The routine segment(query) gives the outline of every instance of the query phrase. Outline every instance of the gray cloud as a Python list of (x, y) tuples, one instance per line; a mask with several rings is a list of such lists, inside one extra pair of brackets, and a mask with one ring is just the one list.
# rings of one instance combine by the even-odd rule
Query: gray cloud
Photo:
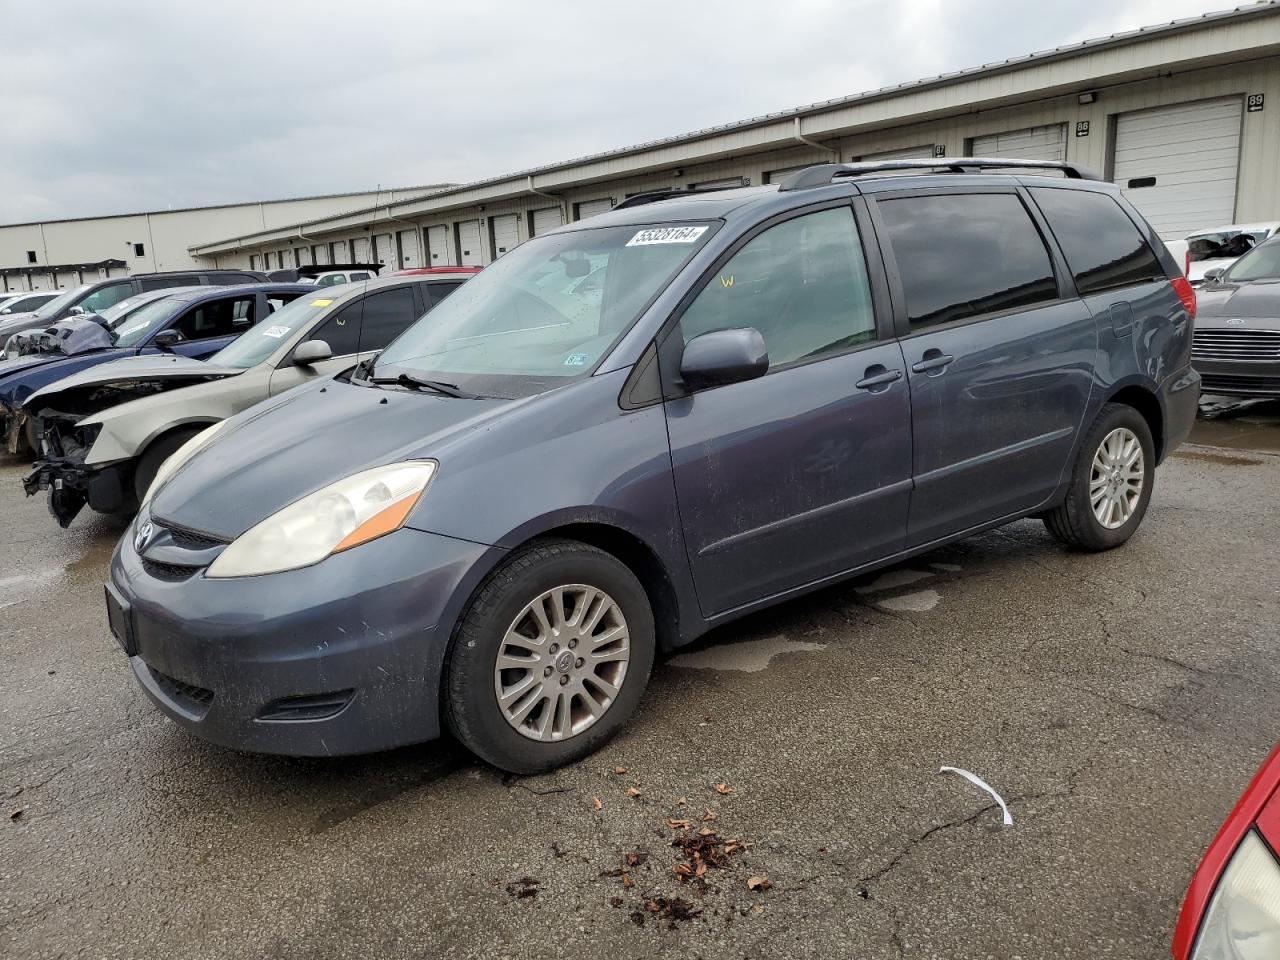
[(0, 223), (437, 182), (471, 180), (979, 64), (1217, 8), (1214, 0), (1081, 0), (1071, 5), (974, 0), (901, 0), (896, 5), (862, 0), (575, 2), (385, 2), (365, 6), (321, 0), (304, 4), (225, 2), (214, 6), (167, 2), (118, 4), (64, 0), (56, 6), (5, 4), (6, 48), (0, 64)]

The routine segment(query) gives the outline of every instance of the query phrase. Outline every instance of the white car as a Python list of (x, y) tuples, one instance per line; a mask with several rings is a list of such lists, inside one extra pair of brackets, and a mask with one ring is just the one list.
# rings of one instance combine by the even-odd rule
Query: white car
[(376, 278), (374, 274), (367, 270), (356, 270), (352, 271), (330, 271), (317, 274), (313, 277), (299, 277), (298, 282), (303, 283), (312, 283), (321, 287), (352, 282), (366, 281)]
[(0, 316), (33, 311), (49, 301), (60, 295), (62, 291), (53, 291), (12, 292), (0, 294)]
[(1167, 246), (1171, 253), (1183, 268), (1185, 275), (1194, 287), (1204, 283), (1206, 271), (1216, 268), (1224, 269), (1245, 253), (1280, 231), (1280, 222), (1272, 222), (1230, 225), (1196, 231), (1181, 240), (1170, 241)]

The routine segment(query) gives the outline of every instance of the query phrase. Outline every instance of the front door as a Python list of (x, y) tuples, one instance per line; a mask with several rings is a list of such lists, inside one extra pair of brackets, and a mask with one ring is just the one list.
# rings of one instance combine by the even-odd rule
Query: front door
[[(884, 320), (884, 304), (874, 295), (853, 209), (846, 203), (800, 214), (757, 231), (721, 265), (667, 336), (660, 355), (667, 396), (665, 406), (680, 516), (701, 607), (708, 617), (829, 576), (902, 549), (910, 494), (910, 405), (901, 351)], [(769, 372), (761, 378), (687, 393), (678, 386), (678, 362), (684, 343), (705, 332), (751, 326), (762, 333), (770, 359)]]
[(1090, 390), (1097, 346), (1096, 322), (1071, 289), (1022, 196), (1014, 188), (976, 192), (934, 192), (878, 200), (875, 210), (892, 252), (891, 274), (896, 274), (903, 350), (911, 384), (914, 490), (911, 501), (908, 546), (920, 545), (1038, 506), (1057, 489), (1080, 427)]

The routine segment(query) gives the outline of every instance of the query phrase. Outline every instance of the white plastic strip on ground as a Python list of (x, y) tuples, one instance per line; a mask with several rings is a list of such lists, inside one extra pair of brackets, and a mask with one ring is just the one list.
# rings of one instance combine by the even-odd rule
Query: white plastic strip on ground
[(959, 768), (947, 766), (940, 767), (940, 773), (957, 773), (992, 796), (1003, 812), (1003, 824), (1007, 826), (1012, 825), (1013, 821), (1006, 804), (1002, 797), (984, 780), (972, 772)]

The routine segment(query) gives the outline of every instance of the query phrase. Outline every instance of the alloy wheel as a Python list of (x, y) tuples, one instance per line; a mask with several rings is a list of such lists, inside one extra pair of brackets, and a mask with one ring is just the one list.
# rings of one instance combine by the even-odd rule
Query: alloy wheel
[(1116, 529), (1124, 525), (1133, 514), (1140, 500), (1145, 480), (1145, 466), (1142, 445), (1135, 433), (1126, 427), (1119, 427), (1108, 433), (1103, 439), (1092, 461), (1089, 492), (1090, 503), (1095, 517), (1105, 529)]
[(494, 679), (497, 702), (507, 722), (522, 735), (538, 741), (561, 741), (577, 735), (594, 725), (616, 700), (625, 678), (630, 657), (630, 640), (627, 623), (618, 604), (602, 590), (585, 584), (570, 584), (546, 590), (522, 609), (505, 633), (495, 664)]

